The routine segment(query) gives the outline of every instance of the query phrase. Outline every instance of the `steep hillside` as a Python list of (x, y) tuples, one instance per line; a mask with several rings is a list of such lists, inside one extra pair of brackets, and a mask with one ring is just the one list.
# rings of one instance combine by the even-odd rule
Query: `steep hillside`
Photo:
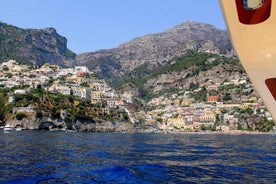
[(169, 63), (164, 65), (145, 75), (144, 74), (146, 66), (138, 68), (132, 72), (132, 76), (126, 75), (120, 78), (113, 80), (114, 87), (121, 91), (121, 92), (135, 97), (139, 97), (148, 100), (154, 97), (173, 94), (179, 91), (192, 91), (198, 88), (213, 85), (221, 84), (232, 80), (247, 79), (247, 76), (239, 61), (236, 59), (229, 58), (215, 54), (195, 52), (196, 51), (189, 51), (184, 55), (176, 58)]
[(161, 33), (148, 35), (133, 39), (129, 42), (122, 44), (117, 48), (106, 50), (101, 50), (94, 52), (81, 54), (77, 56), (77, 63), (81, 65), (86, 65), (101, 76), (108, 78), (120, 77), (126, 75), (132, 75), (132, 71), (142, 67), (148, 71), (152, 71), (161, 66), (168, 64), (175, 57), (183, 55), (189, 50), (218, 54), (222, 54), (231, 56), (235, 55), (234, 53), (227, 34), (225, 30), (220, 30), (211, 25), (193, 22), (194, 21), (188, 21), (173, 28)]
[(67, 47), (67, 42), (66, 38), (59, 35), (54, 28), (48, 28), (39, 30), (35, 29), (23, 29), (0, 22), (0, 62), (3, 62), (12, 59), (16, 60), (21, 63), (32, 64), (37, 65), (41, 65), (45, 63), (51, 63), (60, 65), (65, 66), (70, 66), (75, 65), (75, 61), (76, 55), (71, 51)]

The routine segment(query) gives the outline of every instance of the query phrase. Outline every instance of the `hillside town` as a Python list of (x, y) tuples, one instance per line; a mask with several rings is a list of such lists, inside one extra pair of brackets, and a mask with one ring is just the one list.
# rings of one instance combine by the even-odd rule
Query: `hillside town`
[[(272, 118), (261, 100), (258, 96), (246, 95), (241, 95), (239, 99), (232, 100), (231, 94), (224, 95), (223, 99), (218, 95), (210, 95), (222, 88), (233, 88), (243, 85), (243, 91), (250, 91), (254, 88), (245, 76), (222, 83), (209, 82), (192, 91), (183, 91), (179, 93), (151, 99), (141, 111), (135, 108), (135, 100), (129, 96), (119, 94), (113, 89), (103, 80), (96, 78), (93, 73), (85, 66), (76, 66), (73, 68), (63, 68), (57, 65), (45, 64), (40, 67), (33, 68), (28, 66), (17, 63), (14, 59), (1, 64), (0, 69), (0, 87), (10, 89), (9, 98), (8, 103), (14, 103), (14, 95), (19, 94), (26, 94), (32, 89), (40, 88), (54, 94), (62, 94), (68, 96), (73, 95), (73, 96), (93, 104), (107, 103), (102, 109), (105, 114), (109, 114), (110, 108), (117, 108), (123, 109), (128, 115), (127, 121), (134, 126), (143, 127), (143, 131), (156, 132), (175, 132), (214, 131), (222, 131), (226, 132), (234, 130), (267, 131), (271, 131), (274, 124)], [(13, 113), (35, 111), (35, 109), (30, 105), (23, 107), (13, 107)], [(195, 100), (195, 95), (203, 92), (207, 99), (200, 101)], [(255, 123), (250, 122), (250, 117), (255, 119)]]

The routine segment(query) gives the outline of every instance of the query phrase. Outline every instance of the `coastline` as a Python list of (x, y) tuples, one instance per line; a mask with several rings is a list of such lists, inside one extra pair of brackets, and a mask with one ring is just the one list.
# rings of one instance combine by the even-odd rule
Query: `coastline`
[[(21, 131), (48, 131), (50, 132), (57, 131), (69, 133), (83, 132), (98, 133), (118, 133), (131, 134), (135, 133), (148, 134), (172, 134), (170, 135), (179, 134), (186, 134), (205, 135), (273, 135), (271, 136), (275, 135), (276, 137), (276, 132), (271, 131), (271, 132), (248, 131), (237, 130), (229, 131), (194, 131), (196, 132), (188, 131), (149, 131), (145, 130), (129, 131), (85, 131), (79, 130), (59, 129), (53, 129), (49, 130), (39, 129), (32, 129), (25, 128), (20, 130)], [(4, 126), (0, 126), (0, 130), (6, 132), (5, 128)], [(10, 130), (7, 132), (17, 131), (19, 131), (14, 128)]]
[(233, 131), (222, 132), (220, 131), (207, 131), (191, 132), (176, 132), (170, 131), (172, 132), (165, 132), (168, 134), (191, 134), (208, 135), (276, 135), (276, 132), (260, 132), (254, 131), (256, 132), (252, 131), (243, 131), (235, 130)]

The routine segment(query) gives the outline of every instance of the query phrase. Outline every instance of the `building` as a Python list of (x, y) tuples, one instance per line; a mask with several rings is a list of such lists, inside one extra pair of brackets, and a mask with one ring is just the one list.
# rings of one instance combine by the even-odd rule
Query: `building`
[(80, 72), (89, 73), (89, 71), (87, 67), (85, 66), (75, 66), (75, 73), (76, 73)]
[(242, 106), (239, 104), (217, 104), (217, 109), (230, 109), (239, 108)]
[(28, 91), (21, 89), (17, 89), (19, 90), (16, 90), (15, 89), (14, 94), (26, 94), (27, 92)]
[(58, 92), (64, 95), (70, 95), (71, 93), (71, 88), (70, 88), (66, 86), (60, 86), (60, 89), (59, 87)]
[(6, 67), (10, 70), (8, 71), (16, 72), (20, 72), (28, 69), (28, 66), (24, 65), (21, 65), (14, 60), (10, 60), (7, 62), (3, 62), (2, 64), (2, 68), (5, 67)]
[(171, 128), (184, 129), (185, 127), (185, 120), (182, 118), (179, 117), (175, 118), (169, 118), (167, 121), (167, 125), (171, 127)]
[(82, 71), (78, 71), (80, 72), (77, 72), (77, 77), (85, 77), (86, 75), (86, 73)]
[(95, 103), (93, 104), (98, 103), (102, 101), (103, 92), (99, 91), (91, 91), (91, 103)]
[(27, 113), (31, 113), (35, 112), (33, 108), (34, 107), (29, 106), (27, 107), (14, 107), (13, 110), (13, 114), (19, 113), (23, 113), (23, 112)]
[(71, 88), (66, 86), (56, 84), (52, 85), (52, 86), (48, 88), (48, 92), (49, 91), (53, 93), (60, 93), (66, 95), (70, 95), (71, 93)]
[(216, 103), (218, 100), (218, 96), (208, 96), (207, 102), (208, 101), (210, 103)]
[(217, 91), (218, 89), (218, 85), (209, 85), (207, 88), (208, 91), (214, 90)]
[(111, 99), (107, 99), (107, 103), (108, 107), (116, 107), (118, 104), (116, 100)]
[(72, 92), (74, 96), (80, 97), (82, 99), (90, 99), (91, 97), (91, 90), (90, 88), (75, 86), (72, 87)]
[(64, 76), (68, 76), (66, 75), (73, 74), (74, 73), (74, 69), (73, 68), (69, 68), (67, 69), (61, 69), (57, 75), (57, 77)]
[(203, 123), (209, 123), (214, 124), (216, 121), (216, 115), (215, 111), (210, 110), (206, 110), (203, 115), (200, 116), (200, 122)]

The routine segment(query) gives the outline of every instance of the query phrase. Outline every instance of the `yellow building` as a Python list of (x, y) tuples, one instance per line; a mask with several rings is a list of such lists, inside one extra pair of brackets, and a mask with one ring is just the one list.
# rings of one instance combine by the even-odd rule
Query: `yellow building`
[(181, 106), (182, 106), (186, 107), (190, 105), (191, 103), (189, 99), (185, 98), (182, 103)]
[(185, 120), (183, 118), (177, 117), (179, 118), (169, 118), (167, 121), (167, 125), (173, 128), (175, 128), (180, 129), (185, 128)]
[(200, 122), (204, 122), (215, 123), (216, 119), (216, 115), (215, 111), (210, 110), (206, 110), (203, 115), (200, 116)]
[(82, 84), (81, 83), (85, 82), (85, 78), (81, 77), (77, 77), (75, 80), (78, 84)]
[(103, 92), (101, 91), (91, 91), (91, 103), (96, 103), (101, 102), (102, 96), (103, 96)]

